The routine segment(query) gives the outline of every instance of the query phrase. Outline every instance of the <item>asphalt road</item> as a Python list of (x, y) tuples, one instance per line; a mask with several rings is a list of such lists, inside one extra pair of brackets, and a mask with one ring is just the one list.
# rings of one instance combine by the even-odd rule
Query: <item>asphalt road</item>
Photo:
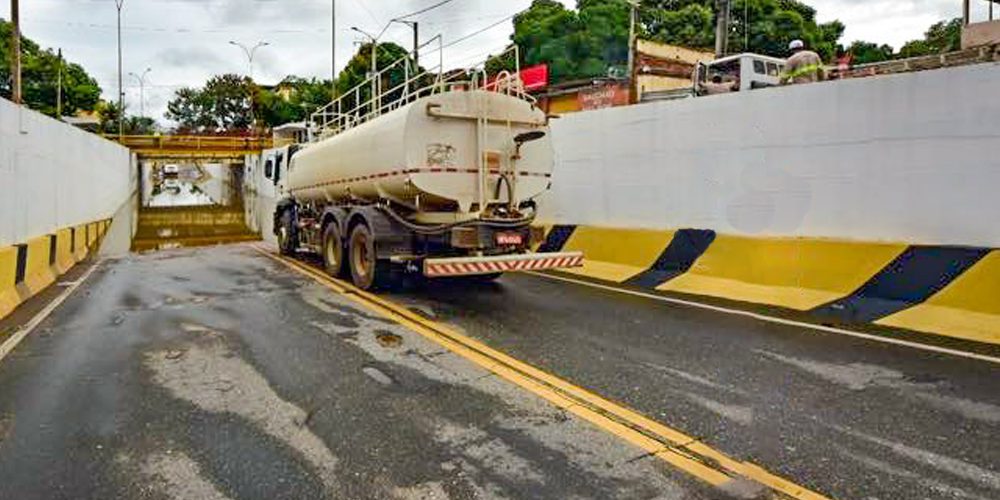
[[(0, 365), (0, 498), (248, 498), (730, 498), (673, 468), (395, 324), (368, 313), (244, 245), (133, 256), (106, 263)], [(717, 449), (838, 499), (1000, 498), (1000, 366), (659, 302), (533, 276), (514, 275), (493, 284), (435, 283), (396, 290), (387, 295), (427, 317), (456, 326), (469, 336), (699, 438)]]
[(393, 299), (419, 308), (502, 351), (561, 376), (699, 438), (735, 458), (752, 461), (777, 474), (837, 499), (1000, 499), (1000, 366), (695, 308), (675, 305), (532, 275), (508, 275), (495, 284), (468, 286), (437, 284), (397, 291)]
[(175, 499), (448, 498), (719, 498), (721, 494), (658, 461), (640, 459), (642, 452), (395, 324), (362, 311), (322, 287), (243, 245), (142, 255), (107, 262), (0, 364), (0, 499), (88, 499), (129, 498)]

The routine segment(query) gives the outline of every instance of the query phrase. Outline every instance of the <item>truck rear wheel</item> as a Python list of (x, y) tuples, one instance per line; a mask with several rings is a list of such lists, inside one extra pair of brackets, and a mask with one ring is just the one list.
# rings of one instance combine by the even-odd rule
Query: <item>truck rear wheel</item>
[(279, 226), (277, 229), (277, 241), (280, 253), (287, 256), (291, 256), (295, 254), (298, 244), (293, 223), (291, 211), (285, 209), (279, 220)]
[(377, 257), (376, 244), (375, 239), (370, 229), (365, 224), (359, 224), (352, 230), (348, 247), (352, 281), (356, 287), (366, 290), (384, 287), (391, 280), (389, 261), (380, 261)]
[(326, 272), (333, 277), (340, 277), (344, 271), (343, 246), (343, 242), (341, 237), (339, 225), (335, 222), (329, 222), (326, 227), (323, 234), (323, 250), (322, 255)]

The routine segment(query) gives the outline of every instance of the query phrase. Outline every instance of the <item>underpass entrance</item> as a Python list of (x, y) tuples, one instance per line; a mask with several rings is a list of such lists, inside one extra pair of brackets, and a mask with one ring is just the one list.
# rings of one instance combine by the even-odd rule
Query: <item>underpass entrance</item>
[(258, 154), (270, 144), (271, 140), (253, 137), (127, 136), (120, 141), (137, 155), (140, 172), (139, 203), (136, 232), (132, 242), (132, 251), (144, 251), (191, 246), (199, 246), (258, 240), (261, 236), (247, 227), (244, 209), (243, 180), (246, 156)]

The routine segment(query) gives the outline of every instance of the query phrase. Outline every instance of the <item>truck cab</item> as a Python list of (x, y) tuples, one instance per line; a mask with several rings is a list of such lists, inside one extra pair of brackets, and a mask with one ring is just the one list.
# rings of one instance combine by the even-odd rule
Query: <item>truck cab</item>
[(780, 80), (787, 60), (773, 57), (750, 53), (742, 53), (707, 62), (699, 62), (695, 69), (694, 82), (695, 91), (698, 96), (732, 92), (741, 92), (780, 85)]

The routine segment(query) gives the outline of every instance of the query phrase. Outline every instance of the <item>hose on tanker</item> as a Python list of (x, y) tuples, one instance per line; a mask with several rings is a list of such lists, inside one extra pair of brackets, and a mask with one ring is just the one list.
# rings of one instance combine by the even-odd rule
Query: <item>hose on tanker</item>
[(379, 207), (396, 222), (419, 234), (430, 235), (434, 235), (441, 234), (457, 227), (474, 226), (484, 226), (515, 229), (521, 227), (534, 221), (535, 217), (533, 212), (531, 216), (518, 219), (506, 220), (500, 220), (478, 219), (447, 224), (443, 224), (431, 226), (416, 224), (407, 220), (388, 205)]

